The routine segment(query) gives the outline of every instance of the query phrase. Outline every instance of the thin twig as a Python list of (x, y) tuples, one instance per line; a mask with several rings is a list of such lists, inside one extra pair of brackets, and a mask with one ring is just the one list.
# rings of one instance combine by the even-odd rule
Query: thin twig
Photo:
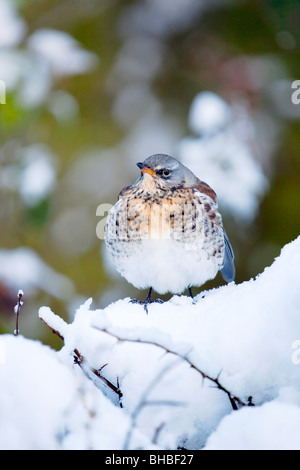
[[(96, 326), (93, 327), (113, 337), (120, 342), (130, 342), (146, 344), (150, 344), (155, 346), (163, 350), (167, 353), (169, 353), (179, 357), (189, 364), (191, 368), (198, 372), (202, 377), (204, 379), (206, 379), (214, 383), (215, 387), (224, 392), (228, 397), (230, 401), (231, 405), (234, 410), (238, 410), (237, 404), (242, 407), (243, 406), (247, 406), (247, 404), (240, 399), (240, 398), (233, 394), (220, 383), (219, 378), (220, 372), (216, 378), (211, 377), (196, 366), (187, 356), (183, 356), (176, 351), (172, 350), (161, 344), (154, 341), (137, 339), (123, 338), (112, 332), (104, 328), (100, 328)], [(256, 406), (252, 402), (251, 403), (252, 406)]]
[(59, 337), (63, 342), (64, 340), (64, 338), (60, 332), (56, 330), (47, 323), (44, 319), (40, 317), (40, 318), (47, 326), (52, 332), (54, 334)]
[(23, 299), (24, 292), (21, 290), (18, 291), (17, 303), (15, 306), (14, 310), (16, 315), (16, 327), (14, 331), (14, 335), (17, 336), (18, 336), (19, 332), (19, 318), (21, 307), (23, 304), (22, 297)]
[(163, 421), (155, 430), (152, 440), (153, 445), (158, 443), (158, 439), (159, 435), (160, 434), (162, 430), (165, 425), (165, 424)]
[[(89, 370), (115, 393), (118, 395), (120, 402), (120, 407), (122, 407), (122, 405), (121, 400), (123, 395), (119, 388), (119, 386), (116, 386), (102, 375), (101, 370), (108, 364), (104, 364), (101, 368), (97, 370), (93, 368), (90, 367)], [(83, 371), (83, 363), (87, 364), (87, 362), (83, 355), (75, 348), (73, 352), (74, 354), (74, 363), (78, 365)], [(57, 330), (52, 327), (42, 318), (41, 319), (48, 327), (52, 332), (54, 334), (59, 337), (64, 342), (64, 338), (62, 334)]]
[[(101, 369), (107, 365), (106, 363), (104, 366), (97, 370), (97, 369), (90, 367), (88, 367), (89, 370), (115, 393), (118, 395), (120, 401), (121, 400), (123, 396), (123, 395), (119, 388), (119, 386), (116, 386), (105, 377), (101, 374)], [(80, 366), (80, 367), (84, 372), (83, 367), (83, 363), (87, 364), (87, 362), (83, 356), (79, 353), (78, 349), (74, 349), (74, 363)], [(122, 403), (120, 402), (120, 407), (122, 407)]]
[(147, 386), (142, 395), (139, 401), (134, 409), (131, 414), (131, 426), (128, 431), (124, 443), (123, 450), (128, 450), (131, 439), (133, 432), (137, 425), (138, 417), (143, 409), (148, 406), (162, 406), (160, 405), (169, 406), (182, 406), (185, 404), (173, 401), (155, 400), (148, 400), (147, 398), (151, 392), (156, 387), (159, 382), (165, 375), (168, 370), (177, 365), (176, 363), (172, 363), (174, 364), (169, 364), (160, 371), (150, 382)]

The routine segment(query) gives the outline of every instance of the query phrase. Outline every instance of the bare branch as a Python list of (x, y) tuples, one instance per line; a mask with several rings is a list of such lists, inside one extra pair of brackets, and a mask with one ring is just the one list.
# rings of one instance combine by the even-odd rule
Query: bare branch
[(159, 400), (148, 400), (147, 397), (156, 386), (169, 369), (170, 369), (178, 364), (174, 363), (173, 364), (169, 364), (160, 371), (150, 382), (144, 391), (142, 395), (140, 400), (131, 414), (131, 426), (127, 433), (124, 444), (124, 450), (128, 450), (130, 442), (133, 432), (137, 425), (137, 420), (139, 415), (143, 409), (147, 406), (162, 406), (160, 405), (169, 406), (181, 406), (185, 404), (173, 401)]
[(19, 332), (19, 318), (21, 307), (23, 304), (23, 303), (22, 299), (24, 294), (22, 290), (19, 290), (18, 292), (17, 303), (14, 310), (16, 315), (16, 327), (14, 331), (14, 335), (17, 336), (18, 336)]
[[(98, 370), (88, 366), (87, 368), (99, 379), (115, 393), (118, 395), (120, 401), (121, 400), (121, 399), (123, 395), (121, 391), (120, 390), (118, 385), (116, 386), (102, 375), (101, 373), (102, 369), (108, 364), (105, 364)], [(84, 363), (87, 367), (87, 362), (83, 355), (75, 348), (73, 352), (74, 356), (74, 363), (80, 366), (84, 373), (86, 371), (82, 368)], [(52, 327), (42, 318), (41, 319), (48, 327), (52, 332), (54, 334), (59, 337), (64, 342), (64, 338), (62, 334), (57, 330)], [(88, 374), (86, 374), (88, 378), (90, 378)], [(120, 402), (120, 406), (122, 407), (122, 403)]]
[(152, 440), (153, 445), (154, 444), (157, 444), (159, 435), (160, 434), (162, 430), (165, 425), (166, 424), (162, 422), (155, 430)]
[[(116, 394), (118, 395), (119, 399), (120, 400), (122, 399), (123, 395), (118, 385), (116, 386), (105, 377), (101, 374), (101, 370), (108, 364), (106, 364), (99, 369), (98, 370), (89, 366), (87, 368), (87, 362), (85, 358), (81, 355), (77, 349), (74, 349), (74, 363), (80, 366), (80, 367), (85, 373), (85, 369), (83, 367), (84, 363), (86, 368), (90, 371)], [(120, 403), (121, 408), (122, 406), (121, 400)], [(89, 377), (90, 379), (89, 375), (85, 374)]]
[(52, 327), (42, 318), (40, 318), (47, 326), (52, 332), (54, 334), (59, 337), (63, 342), (64, 340), (64, 338), (61, 333)]
[[(234, 410), (238, 409), (238, 405), (242, 407), (248, 405), (238, 397), (233, 394), (220, 383), (219, 378), (222, 371), (221, 371), (216, 378), (210, 376), (197, 367), (188, 357), (187, 355), (184, 356), (176, 351), (172, 350), (165, 346), (161, 344), (154, 341), (148, 340), (134, 339), (126, 338), (122, 338), (116, 334), (104, 328), (100, 328), (96, 326), (93, 327), (113, 337), (120, 342), (129, 342), (145, 344), (150, 344), (155, 346), (161, 349), (166, 352), (176, 356), (182, 359), (189, 364), (189, 366), (200, 374), (202, 378), (211, 381), (215, 386), (217, 388), (222, 391), (227, 395)], [(251, 406), (255, 406), (254, 405), (251, 401)]]

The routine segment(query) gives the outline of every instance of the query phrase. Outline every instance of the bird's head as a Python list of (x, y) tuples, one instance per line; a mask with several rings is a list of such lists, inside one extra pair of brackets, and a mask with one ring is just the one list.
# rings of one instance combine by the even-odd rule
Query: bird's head
[(159, 186), (163, 188), (172, 187), (170, 188), (191, 187), (196, 185), (198, 180), (196, 176), (187, 168), (174, 158), (163, 154), (156, 154), (149, 157), (142, 162), (138, 162), (137, 165), (140, 169), (142, 174), (142, 178), (150, 178)]

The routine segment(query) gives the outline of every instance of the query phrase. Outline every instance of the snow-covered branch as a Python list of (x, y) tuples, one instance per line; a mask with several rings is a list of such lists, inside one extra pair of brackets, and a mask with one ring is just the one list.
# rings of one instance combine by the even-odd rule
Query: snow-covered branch
[[(89, 378), (91, 373), (99, 379), (115, 393), (119, 398), (120, 401), (122, 397), (122, 393), (120, 390), (118, 384), (117, 386), (112, 383), (102, 375), (101, 370), (106, 364), (98, 370), (87, 365), (87, 362), (83, 355), (79, 352), (77, 348), (74, 348), (73, 355), (74, 353), (74, 363), (80, 366), (80, 367)], [(48, 326), (51, 331), (63, 341), (64, 341), (63, 333), (59, 329), (59, 325), (66, 325), (66, 323), (61, 319), (56, 320), (56, 324), (57, 324), (56, 328), (52, 327), (46, 320), (40, 316), (41, 320)], [(121, 401), (120, 403), (121, 406)]]
[[(121, 337), (114, 333), (104, 328), (103, 329), (96, 327), (95, 328), (112, 336), (120, 342), (132, 342), (152, 345), (159, 348), (163, 350), (167, 353), (171, 354), (179, 358), (188, 363), (191, 368), (195, 370), (201, 375), (203, 379), (206, 379), (212, 382), (216, 388), (222, 391), (227, 395), (234, 410), (238, 410), (237, 404), (240, 406), (246, 406), (246, 403), (241, 399), (228, 390), (221, 384), (219, 379), (221, 374), (221, 371), (215, 379), (209, 375), (201, 370), (198, 366), (189, 359), (188, 355), (183, 355), (179, 353), (175, 350), (171, 350), (171, 349), (157, 342), (149, 340), (134, 339), (126, 338)], [(255, 406), (250, 399), (251, 397), (248, 399), (252, 406)]]
[[(72, 322), (68, 323), (46, 307), (39, 308), (39, 316), (53, 332), (65, 342), (62, 349), (57, 352), (39, 342), (9, 335), (0, 335), (0, 409), (1, 415), (0, 442), (1, 448), (107, 449), (299, 449), (300, 403), (300, 380), (298, 356), (296, 349), (300, 336), (300, 303), (298, 282), (300, 275), (300, 237), (284, 247), (279, 257), (257, 278), (239, 285), (231, 284), (202, 293), (193, 299), (183, 296), (175, 296), (163, 304), (151, 304), (147, 316), (140, 305), (132, 304), (128, 298), (117, 301), (102, 309), (91, 309), (92, 299), (87, 300), (76, 312)], [(8, 399), (13, 391), (15, 400)], [(29, 420), (31, 432), (27, 433)]]

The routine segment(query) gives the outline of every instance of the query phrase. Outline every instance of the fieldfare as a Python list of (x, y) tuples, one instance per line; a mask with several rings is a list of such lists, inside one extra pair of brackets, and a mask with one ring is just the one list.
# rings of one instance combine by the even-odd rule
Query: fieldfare
[(107, 249), (118, 272), (137, 288), (150, 290), (147, 299), (143, 302), (146, 312), (148, 304), (152, 302), (151, 297), (152, 289), (161, 294), (168, 292), (178, 294), (187, 289), (192, 297), (191, 286), (202, 286), (207, 281), (213, 279), (219, 270), (227, 282), (233, 281), (235, 276), (234, 255), (223, 225), (221, 216), (217, 209), (217, 195), (210, 186), (196, 177), (187, 167), (168, 155), (157, 154), (147, 158), (143, 163), (136, 163), (141, 171), (140, 177), (132, 184), (124, 188), (120, 193), (117, 201), (108, 214), (105, 230), (105, 241)]

